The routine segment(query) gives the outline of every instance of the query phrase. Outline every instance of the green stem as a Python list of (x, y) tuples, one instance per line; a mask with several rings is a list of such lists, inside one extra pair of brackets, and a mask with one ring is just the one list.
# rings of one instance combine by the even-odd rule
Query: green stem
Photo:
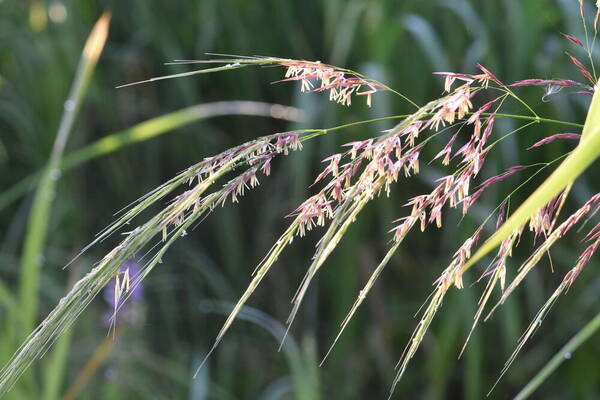
[[(537, 117), (520, 115), (509, 114), (505, 114), (497, 113), (496, 117), (510, 118), (523, 120), (536, 121), (543, 123), (553, 124), (574, 127), (579, 128), (583, 128), (584, 124), (577, 123), (546, 118)], [(481, 115), (488, 115), (490, 114), (484, 113)]]
[(520, 103), (532, 113), (534, 117), (534, 119), (539, 120), (540, 118), (530, 106), (523, 100), (512, 91), (507, 89), (507, 91), (511, 97), (512, 97), (518, 101)]
[(514, 400), (522, 400), (526, 399), (552, 374), (565, 360), (570, 358), (571, 354), (576, 350), (600, 328), (600, 313), (599, 313), (574, 336), (567, 343), (536, 375), (516, 396)]
[[(397, 115), (360, 121), (323, 129), (311, 129), (299, 131), (294, 131), (297, 132), (304, 133), (315, 132), (311, 135), (302, 136), (302, 141), (308, 140), (313, 138), (330, 132), (371, 123), (389, 120), (405, 119), (413, 114), (405, 114), (403, 115)], [(495, 116), (501, 118), (509, 118), (528, 121), (573, 127), (579, 128), (583, 128), (583, 124), (547, 118), (536, 117), (532, 116), (513, 114), (496, 113)], [(489, 116), (493, 113), (482, 113), (481, 116)], [(433, 116), (433, 113), (426, 113), (422, 116)], [(474, 113), (470, 112), (465, 115), (471, 115)]]
[(100, 19), (92, 31), (84, 48), (68, 98), (65, 103), (64, 110), (53, 147), (48, 162), (41, 175), (41, 179), (33, 202), (28, 224), (23, 248), (20, 289), (20, 297), (21, 307), (20, 312), (23, 323), (21, 327), (22, 337), (26, 338), (36, 325), (38, 304), (38, 292), (40, 273), (43, 262), (43, 255), (51, 212), (51, 208), (60, 171), (59, 167), (67, 141), (73, 129), (74, 122), (79, 110), (107, 36), (110, 14), (105, 14)]

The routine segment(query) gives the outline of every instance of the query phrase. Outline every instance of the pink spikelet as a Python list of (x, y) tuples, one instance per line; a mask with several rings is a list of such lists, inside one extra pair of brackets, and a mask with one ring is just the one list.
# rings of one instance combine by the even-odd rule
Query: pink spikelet
[(479, 185), (478, 188), (484, 189), (488, 187), (506, 179), (511, 176), (517, 172), (522, 170), (526, 168), (527, 167), (523, 166), (517, 165), (519, 166), (514, 166), (509, 168), (506, 172), (503, 173), (490, 178), (489, 178)]
[(547, 137), (539, 141), (538, 141), (531, 146), (526, 149), (528, 150), (544, 145), (559, 139), (563, 139), (574, 140), (579, 141), (580, 137), (580, 135), (579, 134), (571, 133), (558, 133), (560, 134), (555, 134)]
[(436, 155), (432, 161), (433, 161), (443, 156), (442, 164), (447, 166), (450, 162), (450, 158), (452, 150), (452, 147), (459, 133), (455, 133), (440, 152)]
[(498, 229), (504, 221), (506, 214), (507, 205), (507, 201), (503, 201), (499, 208), (497, 220), (496, 225), (496, 229)]
[(584, 48), (584, 46), (582, 42), (576, 37), (575, 36), (564, 33), (561, 32), (561, 35), (569, 41), (574, 44), (582, 48)]
[(582, 62), (567, 52), (566, 53), (567, 55), (570, 59), (577, 67), (582, 75), (593, 85), (591, 86), (595, 86), (595, 81), (591, 74), (585, 67)]
[(563, 87), (572, 86), (586, 86), (579, 82), (573, 80), (559, 79), (548, 80), (544, 79), (526, 79), (510, 84), (511, 87), (534, 86), (542, 86), (551, 85)]

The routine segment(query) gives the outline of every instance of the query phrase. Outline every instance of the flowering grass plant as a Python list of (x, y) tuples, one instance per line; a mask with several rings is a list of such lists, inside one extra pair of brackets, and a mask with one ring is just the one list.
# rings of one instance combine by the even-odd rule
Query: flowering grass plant
[[(377, 119), (399, 121), (392, 128), (346, 144), (323, 160), (323, 168), (313, 181), (314, 194), (289, 212), (289, 224), (255, 269), (250, 282), (224, 323), (207, 357), (218, 346), (250, 297), (291, 242), (317, 228), (324, 230), (293, 300), (287, 324), (288, 331), (296, 317), (312, 281), (365, 207), (378, 196), (390, 196), (392, 186), (420, 172), (421, 163), (439, 163), (449, 172), (436, 181), (433, 190), (401, 201), (404, 205), (390, 229), (388, 250), (358, 294), (323, 360), (327, 357), (379, 277), (407, 236), (430, 227), (442, 228), (448, 209), (458, 209), (465, 216), (489, 188), (517, 176), (522, 180), (456, 251), (433, 283), (433, 289), (420, 313), (420, 318), (398, 363), (396, 376), (391, 385), (390, 396), (404, 374), (449, 291), (463, 289), (466, 275), (474, 264), (495, 251), (491, 261), (476, 280), (485, 282), (470, 333), (482, 318), (487, 319), (518, 287), (557, 241), (581, 225), (585, 246), (555, 291), (533, 319), (501, 373), (505, 372), (560, 296), (566, 293), (600, 245), (600, 223), (582, 226), (581, 221), (592, 219), (600, 206), (600, 193), (596, 193), (571, 215), (562, 216), (573, 182), (600, 156), (600, 98), (597, 92), (597, 77), (592, 61), (592, 44), (596, 36), (596, 14), (592, 34), (583, 41), (571, 35), (563, 35), (573, 45), (583, 48), (589, 56), (590, 66), (571, 55), (567, 55), (581, 74), (585, 83), (569, 79), (528, 79), (511, 83), (502, 80), (483, 65), (477, 65), (475, 73), (436, 72), (445, 79), (442, 96), (420, 106), (398, 91), (357, 72), (318, 62), (268, 57), (247, 57), (229, 56), (203, 61), (176, 61), (175, 64), (218, 64), (210, 68), (150, 79), (143, 82), (258, 66), (283, 67), (281, 83), (298, 81), (302, 92), (317, 93), (326, 92), (330, 100), (351, 107), (353, 98), (364, 98), (368, 106), (376, 104), (378, 92), (391, 92), (415, 108), (411, 114)], [(301, 150), (303, 142), (352, 126), (367, 126), (376, 120), (368, 120), (328, 129), (312, 129), (277, 133), (257, 138), (198, 162), (133, 203), (84, 250), (119, 231), (125, 234), (124, 239), (81, 279), (25, 341), (0, 374), (0, 394), (5, 393), (33, 361), (42, 355), (111, 280), (117, 280), (112, 294), (115, 312), (134, 294), (142, 281), (161, 261), (169, 247), (226, 202), (235, 202), (271, 173), (273, 160)], [(482, 169), (489, 154), (507, 137), (521, 133), (534, 124), (544, 124), (551, 129), (582, 129), (580, 133), (566, 132), (553, 133), (529, 146), (531, 151), (555, 140), (572, 140), (576, 145), (574, 150), (557, 158), (527, 165), (515, 165), (494, 176), (482, 176)], [(547, 86), (591, 97), (591, 106), (584, 125), (542, 118), (517, 93), (528, 86)], [(507, 277), (508, 262), (522, 235), (530, 234), (538, 243), (510, 281)], [(510, 209), (512, 197), (537, 175), (551, 170), (550, 176), (514, 211)], [(498, 136), (495, 126), (499, 118), (512, 118), (522, 124), (510, 133)], [(141, 212), (164, 199), (170, 200), (161, 211), (144, 222), (139, 221)], [(502, 113), (508, 103), (521, 106), (524, 114), (515, 115)], [(122, 266), (136, 256), (139, 260), (139, 271), (132, 273)], [(480, 245), (487, 224), (495, 226), (495, 233)], [(424, 159), (423, 149), (434, 148), (434, 159)], [(495, 291), (501, 293), (497, 304), (489, 307)], [(444, 145), (436, 149), (433, 137), (443, 141)], [(588, 31), (582, 5), (581, 15), (587, 35)]]

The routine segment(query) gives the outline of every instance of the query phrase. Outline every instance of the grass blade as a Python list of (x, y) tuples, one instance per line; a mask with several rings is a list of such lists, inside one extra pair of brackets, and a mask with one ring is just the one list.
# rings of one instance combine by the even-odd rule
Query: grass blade
[[(77, 150), (63, 157), (59, 166), (60, 173), (69, 170), (86, 162), (122, 149), (130, 145), (150, 139), (172, 131), (186, 125), (213, 117), (228, 115), (240, 115), (261, 116), (297, 122), (303, 119), (302, 111), (297, 108), (274, 104), (251, 101), (224, 101), (191, 106), (142, 122), (124, 130), (107, 135), (83, 148)], [(0, 211), (34, 188), (43, 175), (43, 171), (37, 171), (0, 194)]]

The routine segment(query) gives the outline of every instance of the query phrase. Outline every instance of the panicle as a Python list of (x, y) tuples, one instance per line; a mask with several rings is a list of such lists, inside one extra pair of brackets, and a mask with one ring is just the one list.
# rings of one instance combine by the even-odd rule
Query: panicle
[[(351, 106), (351, 98), (353, 95), (362, 96), (366, 96), (366, 103), (370, 107), (372, 103), (372, 94), (382, 90), (387, 90), (383, 86), (368, 79), (356, 76), (347, 76), (347, 73), (330, 66), (322, 64), (320, 61), (315, 62), (294, 60), (280, 62), (281, 65), (287, 68), (284, 81), (301, 81), (301, 92), (314, 92), (329, 91), (329, 100), (348, 106)], [(313, 81), (317, 82), (320, 85), (316, 88)]]
[[(471, 193), (472, 182), (480, 172), (492, 146), (488, 144), (499, 108), (511, 90), (485, 67), (478, 65), (480, 74), (439, 73), (445, 76), (445, 96), (424, 106), (404, 121), (377, 138), (347, 143), (343, 152), (329, 156), (323, 160), (324, 166), (312, 185), (322, 183), (320, 191), (306, 200), (292, 213), (294, 220), (258, 268), (259, 272), (229, 318), (218, 338), (218, 342), (236, 314), (285, 246), (296, 236), (303, 236), (313, 228), (328, 225), (327, 231), (319, 241), (311, 264), (294, 299), (288, 325), (292, 323), (309, 283), (362, 209), (371, 199), (383, 192), (389, 194), (391, 186), (401, 175), (410, 176), (419, 172), (420, 155), (427, 140), (417, 143), (422, 132), (427, 129), (435, 131), (460, 121), (473, 132), (463, 145), (453, 153), (453, 147), (459, 134), (455, 132), (434, 159), (441, 158), (444, 165), (448, 165), (453, 157), (459, 157), (457, 172), (437, 179), (435, 188), (429, 193), (413, 197), (405, 206), (412, 208), (409, 215), (394, 221), (397, 225), (392, 229), (394, 244), (363, 290), (342, 325), (342, 330), (397, 247), (416, 224), (423, 230), (432, 223), (441, 228), (444, 206), (461, 207), (464, 214), (479, 199), (486, 189), (525, 168), (521, 166), (512, 167), (503, 173), (485, 180)], [(300, 81), (303, 92), (329, 92), (330, 100), (349, 106), (354, 95), (365, 95), (370, 106), (372, 93), (385, 88), (372, 81), (318, 62), (284, 60), (276, 62), (287, 68), (284, 81)], [(446, 293), (452, 285), (463, 288), (463, 267), (471, 255), (472, 249), (482, 235), (483, 224), (459, 248), (448, 266), (436, 281), (433, 295), (399, 363), (400, 368), (392, 386), (396, 385), (423, 338)], [(224, 188), (225, 194), (222, 201), (230, 195), (234, 203), (245, 190), (258, 184), (257, 172), (269, 173), (272, 157), (301, 147), (300, 135), (293, 133), (264, 138), (246, 157), (250, 169), (227, 183)], [(520, 227), (503, 241), (493, 262), (483, 276), (491, 276), (480, 302), (473, 328), (479, 319), (494, 287), (498, 284), (505, 294), (513, 289), (504, 290), (508, 257), (519, 240), (524, 227)], [(564, 224), (553, 231), (554, 223), (566, 195), (566, 191), (545, 206), (529, 223), (536, 235), (550, 236), (564, 229)], [(475, 94), (492, 84), (497, 85), (506, 93), (489, 101), (474, 111), (472, 100)], [(247, 149), (242, 147), (206, 161), (206, 179), (210, 174), (210, 168), (217, 168)], [(525, 80), (510, 85), (515, 87), (530, 85), (584, 86), (577, 82), (566, 80)], [(497, 225), (504, 219), (507, 202), (500, 206)], [(589, 258), (595, 249), (582, 252), (581, 261)], [(452, 86), (458, 81), (462, 82), (456, 88)]]
[[(171, 206), (165, 214), (161, 222), (162, 239), (165, 243), (169, 238), (169, 227), (180, 227), (190, 216), (202, 210), (211, 211), (219, 205), (223, 206), (229, 198), (235, 204), (245, 194), (246, 190), (254, 188), (259, 184), (257, 173), (262, 172), (265, 176), (270, 174), (272, 158), (280, 154), (287, 155), (291, 151), (302, 149), (301, 136), (298, 132), (284, 132), (262, 137), (227, 150), (212, 157), (208, 157), (189, 168), (183, 173), (190, 176), (188, 180), (191, 185), (197, 177), (197, 182), (192, 188), (175, 197), (171, 202)], [(222, 188), (206, 196), (202, 196), (207, 187), (223, 174), (241, 166), (248, 166), (246, 170), (224, 184)]]
[[(478, 74), (436, 73), (445, 76), (444, 88), (446, 95), (429, 103), (379, 137), (345, 144), (346, 150), (323, 159), (325, 166), (312, 185), (324, 181), (321, 189), (298, 206), (292, 213), (294, 220), (257, 267), (250, 284), (228, 317), (211, 350), (217, 345), (249, 297), (285, 248), (297, 236), (303, 236), (314, 227), (330, 226), (319, 242), (311, 264), (294, 299), (288, 327), (294, 318), (310, 282), (366, 204), (381, 193), (390, 193), (392, 184), (398, 181), (402, 172), (407, 177), (419, 173), (421, 153), (427, 140), (417, 143), (422, 132), (427, 129), (435, 131), (459, 121), (473, 130), (466, 143), (453, 153), (453, 147), (460, 131), (455, 133), (433, 159), (442, 158), (442, 164), (448, 165), (452, 158), (459, 157), (457, 172), (438, 179), (432, 192), (413, 197), (403, 206), (410, 207), (410, 214), (395, 221), (396, 225), (392, 230), (394, 243), (359, 295), (349, 315), (342, 324), (342, 330), (363, 300), (384, 266), (412, 228), (417, 224), (422, 231), (430, 224), (442, 227), (444, 207), (461, 208), (464, 215), (488, 188), (527, 167), (517, 165), (500, 174), (484, 180), (471, 194), (472, 182), (478, 175), (493, 144), (488, 146), (499, 107), (512, 91), (484, 66), (478, 64)], [(84, 301), (91, 301), (97, 288), (95, 273), (103, 284), (115, 277), (114, 303), (119, 303), (134, 291), (129, 270), (120, 272), (117, 262), (128, 259), (162, 231), (164, 244), (139, 276), (144, 277), (175, 239), (183, 235), (191, 224), (228, 200), (236, 203), (245, 192), (257, 186), (260, 174), (269, 175), (273, 158), (302, 148), (302, 132), (286, 132), (262, 137), (204, 159), (181, 174), (160, 194), (167, 195), (182, 182), (189, 181), (191, 188), (175, 197), (161, 212), (144, 225), (127, 234), (126, 238), (102, 259), (101, 263), (81, 282), (88, 290), (83, 293)], [(501, 304), (557, 240), (565, 235), (581, 218), (600, 206), (600, 192), (593, 197), (555, 229), (553, 229), (570, 187), (550, 201), (529, 220), (529, 229), (545, 240), (519, 269), (517, 275), (505, 290), (507, 262), (525, 227), (516, 228), (502, 243), (492, 263), (481, 277), (490, 277), (479, 304), (471, 332), (475, 327), (494, 288), (498, 283), (502, 291)], [(287, 67), (283, 81), (300, 81), (301, 92), (328, 92), (330, 100), (349, 107), (353, 96), (366, 96), (366, 103), (370, 108), (373, 94), (389, 88), (356, 73), (315, 62), (296, 60), (251, 58), (255, 61)], [(450, 287), (463, 288), (464, 267), (482, 234), (483, 224), (456, 251), (447, 267), (436, 280), (430, 300), (398, 364), (399, 369), (392, 387), (393, 391), (422, 340)], [(566, 274), (562, 283), (551, 300), (570, 287), (600, 245), (600, 223), (589, 231), (585, 239), (588, 244), (579, 257), (576, 266)], [(498, 85), (504, 94), (495, 98), (473, 111), (472, 97), (491, 84)], [(548, 85), (589, 87), (573, 80), (528, 79), (512, 83), (511, 87)], [(560, 133), (542, 139), (529, 148), (538, 147), (557, 139), (580, 139), (578, 134)], [(204, 194), (212, 185), (237, 168), (244, 169), (212, 193)], [(571, 60), (593, 86), (595, 80), (579, 60), (567, 53)], [(68, 325), (60, 309), (50, 315), (61, 328)], [(497, 227), (505, 217), (507, 200), (499, 208)], [(567, 40), (583, 48), (582, 42), (574, 36), (562, 34)], [(539, 322), (551, 304), (550, 301), (537, 316)], [(598, 0), (594, 29), (600, 15), (600, 0)], [(518, 348), (533, 332), (531, 326)], [(116, 226), (130, 222), (122, 218)], [(580, 0), (580, 11), (583, 17), (583, 1)], [(161, 198), (153, 193), (152, 201)]]
[[(489, 114), (484, 121), (480, 121), (482, 114), (491, 108), (498, 99), (494, 99), (485, 104), (470, 116), (468, 123), (476, 126), (468, 142), (457, 151), (454, 156), (461, 156), (461, 164), (465, 165), (458, 173), (438, 179), (439, 183), (430, 194), (413, 198), (407, 205), (414, 207), (410, 218), (420, 220), (421, 231), (428, 224), (435, 223), (438, 228), (442, 226), (443, 207), (448, 203), (452, 208), (462, 203), (464, 215), (469, 208), (481, 195), (485, 187), (491, 185), (494, 181), (489, 181), (473, 194), (469, 193), (471, 180), (478, 175), (489, 149), (485, 146), (491, 134), (496, 113)], [(469, 84), (477, 79), (484, 79), (483, 75), (479, 77), (473, 77), (457, 74), (443, 73), (452, 79), (460, 79), (468, 82), (459, 87), (432, 107), (433, 115), (427, 122), (420, 121), (416, 133), (428, 126), (435, 130), (439, 121), (452, 122), (456, 117), (450, 114), (456, 113), (458, 118), (464, 118), (466, 111), (472, 107), (470, 100), (471, 92)], [(453, 145), (457, 137), (458, 131), (450, 139), (444, 147), (433, 159), (444, 157), (443, 164), (449, 164)], [(395, 240), (404, 237), (407, 225), (412, 227), (412, 221), (404, 220), (393, 229)], [(407, 136), (416, 136), (412, 131), (413, 127), (407, 127), (401, 133)], [(518, 171), (516, 167), (505, 176)], [(484, 127), (483, 134), (477, 127)], [(465, 107), (464, 111), (458, 112), (460, 107)], [(492, 80), (486, 73), (485, 79)], [(415, 148), (411, 148), (405, 153), (409, 153)], [(411, 145), (412, 141), (408, 141), (407, 145)], [(499, 176), (496, 181), (502, 180)]]

